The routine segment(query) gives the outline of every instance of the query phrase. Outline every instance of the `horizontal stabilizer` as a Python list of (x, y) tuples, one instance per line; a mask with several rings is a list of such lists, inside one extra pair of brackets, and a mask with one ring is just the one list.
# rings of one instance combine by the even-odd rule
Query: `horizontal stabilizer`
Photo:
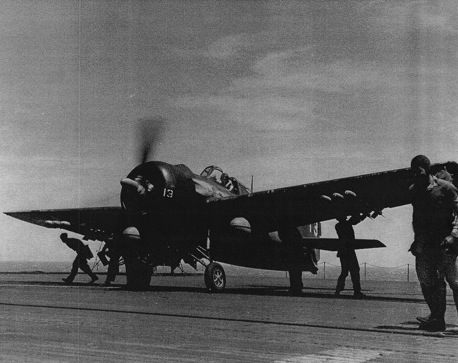
[[(323, 250), (332, 251), (338, 251), (343, 242), (336, 238), (303, 238), (303, 241), (307, 247)], [(381, 241), (372, 239), (355, 239), (354, 244), (355, 249), (362, 249), (377, 248), (386, 247)]]

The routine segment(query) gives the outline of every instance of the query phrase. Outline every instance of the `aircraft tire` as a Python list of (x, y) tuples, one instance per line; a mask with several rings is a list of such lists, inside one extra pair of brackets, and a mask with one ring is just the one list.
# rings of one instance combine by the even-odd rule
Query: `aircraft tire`
[(140, 291), (149, 289), (151, 278), (151, 267), (136, 258), (126, 258), (125, 261), (126, 269), (127, 289), (131, 290)]
[(219, 263), (212, 262), (205, 268), (205, 284), (208, 290), (212, 292), (221, 292), (225, 289), (226, 283), (226, 278), (225, 273), (223, 268)]

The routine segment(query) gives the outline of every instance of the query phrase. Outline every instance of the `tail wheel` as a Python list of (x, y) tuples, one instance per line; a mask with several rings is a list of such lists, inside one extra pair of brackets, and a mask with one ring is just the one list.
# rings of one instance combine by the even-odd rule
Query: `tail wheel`
[(206, 267), (205, 274), (205, 284), (208, 290), (212, 292), (220, 292), (224, 290), (226, 285), (226, 278), (225, 273), (223, 268), (219, 263), (212, 262)]

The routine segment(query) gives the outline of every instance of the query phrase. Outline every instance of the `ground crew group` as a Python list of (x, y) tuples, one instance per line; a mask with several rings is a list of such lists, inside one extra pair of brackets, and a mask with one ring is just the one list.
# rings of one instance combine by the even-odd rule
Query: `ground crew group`
[[(457, 264), (458, 244), (458, 190), (452, 183), (452, 176), (444, 170), (434, 175), (431, 172), (430, 160), (424, 155), (419, 155), (411, 160), (411, 170), (413, 182), (409, 189), (413, 212), (412, 224), (414, 235), (414, 240), (409, 250), (416, 258), (416, 270), (422, 293), (430, 311), (430, 315), (417, 317), (421, 329), (429, 331), (444, 331), (446, 327), (444, 318), (446, 307), (446, 281), (452, 290), (455, 303), (458, 311), (458, 268)], [(359, 264), (356, 256), (354, 243), (355, 237), (353, 226), (366, 218), (360, 214), (349, 217), (343, 215), (337, 218), (338, 222), (335, 227), (338, 236), (341, 241), (341, 247), (337, 254), (341, 262), (341, 273), (338, 279), (335, 294), (339, 295), (344, 288), (346, 278), (350, 272), (355, 298), (365, 298), (361, 291)], [(90, 285), (99, 279), (91, 270), (86, 261), (93, 257), (89, 247), (77, 239), (69, 238), (64, 232), (61, 236), (62, 241), (77, 253), (69, 276), (63, 280), (68, 284), (72, 283), (79, 269), (91, 276)], [(110, 284), (117, 272), (117, 267), (112, 264), (105, 285)], [(118, 264), (119, 256), (111, 259)], [(297, 278), (302, 279), (299, 274)]]
[(67, 284), (71, 284), (78, 273), (78, 269), (80, 269), (91, 277), (89, 284), (92, 284), (99, 279), (92, 271), (88, 264), (87, 260), (92, 258), (93, 255), (89, 247), (80, 240), (75, 238), (69, 238), (67, 233), (63, 233), (60, 235), (61, 241), (77, 253), (77, 255), (72, 265), (72, 268), (69, 276), (62, 280)]
[[(67, 233), (63, 233), (60, 235), (61, 241), (77, 253), (77, 255), (72, 265), (72, 267), (69, 277), (61, 279), (67, 284), (72, 284), (77, 274), (79, 269), (86, 273), (91, 279), (89, 283), (91, 285), (95, 283), (98, 279), (97, 275), (93, 273), (87, 261), (94, 257), (89, 247), (80, 240), (75, 238), (69, 238)], [(102, 253), (110, 256), (110, 260), (108, 263), (108, 270), (106, 279), (102, 286), (109, 286), (119, 272), (119, 257), (113, 250), (108, 253), (104, 251), (108, 249), (108, 245), (106, 244)]]
[[(430, 315), (416, 317), (420, 324), (419, 329), (435, 332), (447, 330), (444, 317), (446, 309), (446, 281), (452, 290), (455, 304), (458, 312), (458, 267), (457, 263), (458, 247), (458, 191), (452, 182), (452, 175), (444, 169), (433, 176), (431, 172), (431, 162), (425, 155), (419, 155), (411, 160), (411, 171), (414, 183), (409, 187), (410, 198), (413, 208), (412, 224), (414, 235), (414, 240), (409, 250), (415, 257), (416, 270), (422, 293), (430, 311)], [(365, 297), (361, 293), (359, 266), (354, 249), (350, 243), (355, 240), (352, 226), (360, 221), (353, 217), (348, 220), (344, 217), (340, 219), (335, 228), (339, 237), (342, 241), (342, 248), (337, 255), (341, 260), (342, 274), (339, 276), (335, 294), (339, 295), (344, 287), (345, 279), (350, 271), (355, 297)]]

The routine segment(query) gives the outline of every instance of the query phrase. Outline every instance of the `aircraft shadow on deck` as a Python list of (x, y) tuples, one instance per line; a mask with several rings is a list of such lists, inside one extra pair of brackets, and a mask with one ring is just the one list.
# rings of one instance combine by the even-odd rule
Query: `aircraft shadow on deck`
[[(370, 294), (370, 291), (362, 291), (368, 294), (362, 299), (358, 299), (354, 297), (352, 292), (345, 293), (338, 296), (334, 295), (335, 288), (313, 288), (305, 287), (301, 294), (291, 296), (293, 297), (314, 298), (323, 298), (335, 300), (356, 300), (389, 301), (397, 301), (417, 303), (424, 300), (420, 298), (405, 297), (387, 296), (375, 296)], [(258, 286), (251, 286), (244, 288), (229, 288), (223, 293), (232, 294), (258, 295), (281, 296), (287, 296), (291, 295), (286, 287)]]
[[(287, 287), (283, 286), (248, 285), (243, 287), (228, 287), (221, 293), (213, 293), (215, 294), (238, 295), (265, 296), (290, 296), (296, 298), (320, 298), (338, 300), (389, 301), (414, 303), (425, 302), (421, 297), (406, 297), (392, 296), (388, 293), (382, 296), (378, 293), (375, 295), (371, 295), (371, 291), (367, 290), (362, 290), (366, 296), (362, 299), (355, 299), (350, 289), (346, 294), (345, 292), (339, 296), (334, 296), (334, 288), (305, 287), (301, 294), (295, 295), (290, 294)], [(118, 284), (114, 283), (107, 287), (101, 286), (101, 283), (90, 284), (83, 282), (76, 282), (69, 285), (59, 281), (47, 281), (43, 282), (31, 281), (5, 281), (1, 284), (5, 286), (11, 285), (48, 286), (46, 287), (60, 286), (86, 288), (96, 288), (114, 291), (133, 291), (124, 284)], [(189, 286), (152, 285), (145, 291), (154, 292), (183, 292), (211, 294), (205, 287)]]

